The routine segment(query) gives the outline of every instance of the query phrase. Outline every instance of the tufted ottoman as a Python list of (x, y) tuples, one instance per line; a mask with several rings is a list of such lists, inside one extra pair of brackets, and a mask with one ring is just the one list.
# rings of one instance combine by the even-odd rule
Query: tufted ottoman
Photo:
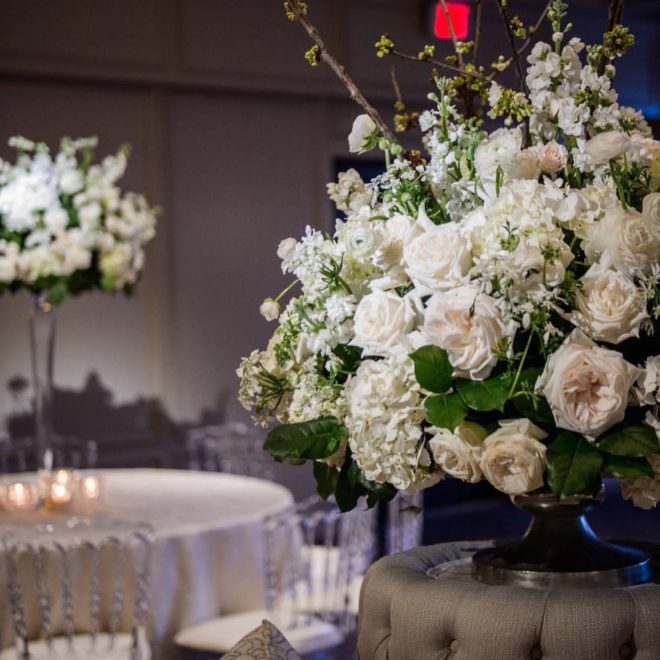
[(360, 598), (358, 645), (358, 660), (620, 660), (624, 658), (639, 660), (660, 660), (660, 585), (646, 585), (629, 588), (566, 590), (538, 590), (521, 587), (484, 585), (471, 578), (470, 558), (473, 553), (492, 544), (488, 542), (468, 542), (424, 547), (384, 558), (371, 567), (365, 577)]

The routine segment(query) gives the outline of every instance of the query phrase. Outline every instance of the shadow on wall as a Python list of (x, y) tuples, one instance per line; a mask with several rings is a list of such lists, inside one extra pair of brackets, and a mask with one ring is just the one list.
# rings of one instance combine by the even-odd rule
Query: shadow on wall
[[(141, 397), (132, 402), (116, 405), (113, 392), (104, 384), (98, 373), (90, 372), (81, 390), (54, 388), (54, 431), (56, 435), (97, 441), (98, 447), (98, 467), (184, 467), (186, 462), (184, 442), (185, 430), (193, 426), (219, 423), (224, 421), (229, 392), (220, 393), (215, 408), (203, 411), (196, 422), (177, 424), (170, 416), (163, 402), (156, 398)], [(9, 436), (13, 438), (32, 436), (34, 432), (33, 406), (30, 382), (21, 376), (15, 376), (8, 381), (7, 386), (12, 402), (12, 411), (5, 421), (5, 427)]]

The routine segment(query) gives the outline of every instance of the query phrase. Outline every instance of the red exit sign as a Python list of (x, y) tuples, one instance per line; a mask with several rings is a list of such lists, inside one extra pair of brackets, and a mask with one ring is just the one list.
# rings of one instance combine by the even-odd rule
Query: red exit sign
[(436, 38), (443, 39), (451, 39), (451, 33), (449, 27), (449, 21), (451, 21), (451, 26), (457, 39), (462, 40), (467, 38), (469, 33), (469, 19), (471, 11), (470, 5), (464, 2), (446, 2), (447, 15), (445, 12), (441, 2), (435, 3), (433, 15), (433, 33)]

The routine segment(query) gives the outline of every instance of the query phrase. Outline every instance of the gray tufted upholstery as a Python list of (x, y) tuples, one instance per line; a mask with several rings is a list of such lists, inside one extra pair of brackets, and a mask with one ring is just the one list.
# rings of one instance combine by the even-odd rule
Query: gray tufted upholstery
[(371, 567), (364, 580), (360, 600), (358, 643), (358, 660), (620, 660), (625, 657), (640, 660), (660, 660), (660, 585), (647, 585), (624, 589), (544, 591), (517, 587), (489, 586), (471, 580), (469, 562), (470, 554), (486, 544), (477, 542), (468, 544), (445, 544), (417, 549), (384, 558)]

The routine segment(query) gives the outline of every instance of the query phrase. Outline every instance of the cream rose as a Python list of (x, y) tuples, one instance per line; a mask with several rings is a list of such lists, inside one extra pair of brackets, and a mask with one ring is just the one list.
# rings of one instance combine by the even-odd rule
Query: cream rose
[(577, 328), (569, 336), (558, 350), (550, 357), (536, 385), (537, 389), (541, 390), (549, 403), (557, 426), (595, 438), (615, 424), (624, 419), (630, 387), (642, 371), (625, 361), (620, 353), (600, 347)]
[(592, 339), (617, 344), (631, 337), (638, 337), (642, 321), (648, 317), (645, 296), (628, 276), (623, 273), (595, 265), (591, 267), (581, 280), (582, 286), (576, 293), (576, 309), (572, 316), (572, 321), (589, 335)]
[(364, 349), (364, 354), (384, 356), (409, 347), (406, 336), (414, 327), (417, 316), (415, 309), (408, 298), (403, 298), (391, 291), (377, 291), (364, 297), (357, 306), (354, 318), (354, 330), (355, 336), (350, 343)]
[(349, 151), (353, 153), (363, 153), (371, 149), (375, 146), (375, 139), (378, 134), (378, 129), (375, 123), (368, 114), (362, 114), (355, 119), (350, 133), (348, 139)]
[(554, 174), (560, 171), (566, 166), (568, 153), (567, 155), (567, 149), (553, 140), (545, 144), (538, 148), (538, 161), (542, 172), (549, 175)]
[(624, 133), (617, 131), (607, 131), (598, 134), (586, 142), (584, 150), (591, 159), (593, 165), (601, 165), (619, 157), (623, 154), (630, 148), (631, 144), (630, 138)]
[(483, 475), (479, 462), (483, 437), (468, 423), (461, 423), (453, 432), (448, 429), (439, 429), (429, 442), (429, 447), (435, 463), (441, 468), (443, 472), (457, 479), (470, 483), (475, 483), (481, 480)]
[(442, 225), (429, 225), (423, 232), (404, 244), (403, 253), (405, 269), (421, 295), (447, 290), (463, 282), (472, 264), (472, 259), (467, 239), (462, 233), (460, 224), (450, 222)]
[(526, 419), (499, 422), (501, 427), (484, 440), (480, 461), (480, 465), (486, 479), (497, 489), (510, 495), (518, 495), (535, 490), (543, 485), (543, 477), (545, 462), (546, 446), (540, 442), (547, 434)]
[(503, 338), (512, 338), (514, 329), (506, 325), (503, 321), (494, 299), (471, 286), (462, 286), (443, 293), (434, 294), (428, 301), (421, 332), (426, 341), (446, 350), (450, 361), (455, 370), (455, 376), (479, 380), (487, 378), (497, 362), (496, 349), (501, 346)]

